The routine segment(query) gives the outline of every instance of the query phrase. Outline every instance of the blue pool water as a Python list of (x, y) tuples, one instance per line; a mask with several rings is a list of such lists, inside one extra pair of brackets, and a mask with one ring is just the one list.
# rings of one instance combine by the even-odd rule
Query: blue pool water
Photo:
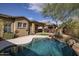
[(37, 38), (33, 39), (33, 41), (31, 43), (23, 45), (23, 50), (21, 51), (20, 49), (16, 55), (21, 56), (75, 56), (76, 54), (73, 49), (68, 46), (67, 44), (54, 39), (51, 40), (47, 38)]

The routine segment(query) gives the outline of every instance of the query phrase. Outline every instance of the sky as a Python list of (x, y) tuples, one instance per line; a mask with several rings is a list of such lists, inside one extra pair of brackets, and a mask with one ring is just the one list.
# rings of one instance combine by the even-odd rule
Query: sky
[[(42, 7), (44, 3), (0, 3), (0, 13), (3, 14), (14, 16), (23, 16), (29, 19), (29, 20), (33, 20), (41, 22), (46, 22), (55, 23), (55, 22), (51, 20), (53, 19), (45, 18), (44, 15), (40, 12), (42, 11)], [(62, 22), (58, 21), (59, 24), (62, 24), (60, 23)]]
[[(44, 15), (41, 13), (42, 9), (43, 3), (0, 3), (0, 13), (3, 14), (9, 15), (12, 16), (23, 16), (29, 19), (30, 20), (34, 20), (40, 22), (44, 22), (55, 23), (53, 24), (57, 23), (51, 20), (53, 19), (45, 18)], [(60, 23), (62, 22), (57, 22)]]
[(49, 19), (44, 17), (40, 11), (43, 9), (39, 6), (43, 5), (40, 3), (37, 4), (29, 3), (30, 4), (26, 3), (27, 4), (21, 3), (3, 3), (5, 4), (1, 3), (0, 4), (0, 12), (1, 14), (5, 14), (13, 16), (24, 16), (30, 20), (34, 20), (43, 22), (47, 22)]

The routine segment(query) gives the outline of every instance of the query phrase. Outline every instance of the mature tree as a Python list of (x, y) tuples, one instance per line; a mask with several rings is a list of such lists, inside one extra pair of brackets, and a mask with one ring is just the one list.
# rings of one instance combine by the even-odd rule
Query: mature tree
[[(77, 16), (78, 15), (79, 17), (79, 3), (47, 3), (49, 4), (45, 4), (43, 7), (42, 12), (45, 17), (48, 17), (55, 21), (56, 21), (57, 24), (58, 20), (62, 21), (63, 22), (61, 26), (59, 27), (60, 29), (65, 28), (66, 31), (64, 32), (67, 34), (69, 34), (75, 37), (79, 38), (79, 21), (72, 21), (72, 19), (68, 19), (72, 16)], [(75, 19), (74, 18), (74, 20), (75, 20)], [(60, 32), (61, 32), (61, 31), (60, 30)]]
[(61, 21), (65, 20), (70, 16), (73, 11), (79, 9), (79, 4), (77, 3), (47, 3), (49, 4), (45, 4), (42, 10), (42, 14), (43, 13), (45, 17), (47, 17), (51, 18), (56, 21), (56, 24), (58, 20), (62, 20)]

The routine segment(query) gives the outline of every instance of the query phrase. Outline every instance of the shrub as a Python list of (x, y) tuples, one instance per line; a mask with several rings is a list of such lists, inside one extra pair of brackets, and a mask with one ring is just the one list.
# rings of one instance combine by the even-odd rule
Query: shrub
[(10, 39), (14, 38), (14, 34), (10, 32), (6, 32), (5, 34), (4, 32), (3, 38), (6, 39)]
[(19, 33), (19, 30), (16, 30), (15, 33)]

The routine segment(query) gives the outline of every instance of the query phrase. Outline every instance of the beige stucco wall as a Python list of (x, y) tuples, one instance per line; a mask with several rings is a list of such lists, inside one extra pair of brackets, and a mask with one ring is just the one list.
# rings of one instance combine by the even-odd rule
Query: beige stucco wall
[(35, 23), (31, 23), (30, 28), (30, 34), (35, 34)]
[[(17, 35), (19, 36), (23, 36), (28, 35), (29, 29), (29, 23), (26, 19), (20, 18), (22, 19), (19, 18), (15, 19), (14, 26), (14, 34), (17, 29), (18, 31)], [(18, 22), (25, 23), (26, 23), (26, 27), (24, 28), (17, 28)]]
[(12, 20), (8, 18), (1, 18), (0, 16), (0, 37), (3, 37), (4, 31), (4, 24), (8, 23), (9, 21), (11, 24), (11, 32), (13, 32), (13, 20)]
[(4, 20), (4, 24), (5, 24), (9, 22), (11, 23), (11, 32), (14, 32), (14, 20), (9, 18), (4, 18), (3, 22)]
[(14, 32), (14, 22), (12, 22), (11, 27), (11, 32), (15, 33)]
[[(16, 33), (20, 36), (23, 36), (28, 35), (29, 29), (29, 22), (26, 20), (22, 18), (21, 19), (19, 18), (14, 20), (10, 18), (0, 18), (0, 37), (3, 37), (4, 31), (4, 24), (6, 24), (8, 22), (12, 23), (11, 24), (11, 32), (15, 33), (16, 30), (20, 31), (18, 32), (20, 33)], [(17, 28), (17, 23), (19, 22), (26, 23), (27, 24), (25, 28)]]
[(3, 21), (1, 20), (4, 20), (0, 18), (0, 37), (3, 37), (3, 32), (4, 26), (3, 25)]

